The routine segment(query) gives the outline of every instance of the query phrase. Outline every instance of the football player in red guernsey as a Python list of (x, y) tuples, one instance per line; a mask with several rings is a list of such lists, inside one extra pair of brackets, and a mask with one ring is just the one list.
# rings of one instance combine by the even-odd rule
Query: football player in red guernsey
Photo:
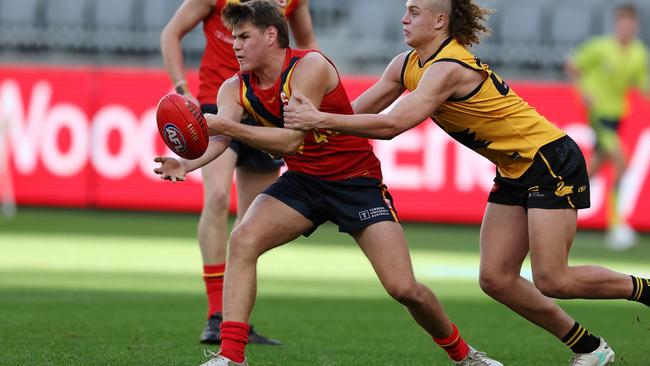
[[(217, 115), (206, 114), (211, 138), (207, 152), (197, 160), (182, 161), (172, 158), (157, 157), (161, 165), (154, 170), (163, 178), (182, 180), (187, 172), (197, 169), (222, 154), (230, 143), (231, 138), (270, 153), (283, 154), (289, 170), (255, 199), (242, 221), (232, 232), (224, 290), (224, 320), (221, 326), (222, 348), (203, 366), (247, 366), (244, 352), (249, 328), (248, 322), (256, 297), (256, 266), (259, 256), (302, 235), (310, 235), (322, 222), (331, 221), (339, 226), (339, 230), (351, 235), (367, 257), (387, 292), (406, 307), (414, 319), (448, 354), (453, 364), (503, 366), (467, 345), (431, 290), (415, 280), (406, 240), (386, 186), (382, 184), (380, 164), (367, 139), (332, 133), (325, 130), (298, 131), (283, 128), (283, 109), (293, 92), (302, 94), (323, 111), (351, 114), (352, 108), (334, 65), (316, 50), (299, 51), (290, 48), (286, 22), (271, 0), (252, 0), (244, 3), (227, 5), (221, 15), (235, 37), (234, 50), (240, 65), (240, 73), (224, 82), (219, 92)], [(239, 123), (245, 113), (255, 118), (259, 127)], [(398, 364), (410, 364), (409, 360), (393, 360)]]
[[(204, 201), (198, 227), (198, 239), (203, 261), (203, 274), (208, 300), (208, 320), (200, 339), (201, 343), (216, 344), (220, 342), (219, 326), (222, 319), (222, 296), (228, 233), (227, 223), (232, 177), (236, 170), (237, 198), (237, 222), (241, 219), (254, 198), (277, 178), (282, 161), (273, 159), (267, 154), (234, 141), (217, 160), (202, 168)], [(186, 96), (201, 106), (202, 113), (217, 113), (217, 93), (223, 81), (239, 72), (239, 65), (232, 49), (233, 37), (221, 20), (221, 11), (227, 3), (238, 3), (240, 0), (185, 0), (161, 34), (161, 48), (166, 69), (178, 93)], [(185, 76), (180, 39), (202, 21), (206, 45), (199, 72), (200, 84), (196, 98), (191, 95)], [(309, 11), (308, 0), (277, 0), (278, 5), (287, 17), (298, 48), (316, 48)], [(262, 336), (251, 329), (250, 342), (264, 344), (279, 344), (279, 342)]]

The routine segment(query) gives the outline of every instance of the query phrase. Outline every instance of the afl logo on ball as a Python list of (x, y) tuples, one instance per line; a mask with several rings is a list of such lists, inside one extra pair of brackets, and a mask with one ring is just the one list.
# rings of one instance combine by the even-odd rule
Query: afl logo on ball
[(177, 153), (184, 153), (187, 151), (188, 147), (186, 142), (178, 127), (171, 123), (167, 123), (164, 127), (164, 138), (167, 145), (171, 148)]

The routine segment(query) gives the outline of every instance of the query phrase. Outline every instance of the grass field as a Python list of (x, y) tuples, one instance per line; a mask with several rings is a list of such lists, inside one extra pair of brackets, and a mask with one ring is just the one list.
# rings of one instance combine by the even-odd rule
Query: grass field
[[(197, 365), (205, 360), (198, 336), (204, 323), (205, 309), (199, 252), (195, 242), (196, 215), (181, 215), (21, 208), (15, 221), (0, 221), (0, 365)], [(249, 346), (248, 355), (251, 365), (414, 365), (448, 365), (446, 357), (414, 323), (405, 311), (384, 293), (365, 258), (351, 240), (327, 224), (315, 234), (264, 255), (259, 270), (259, 297), (252, 320), (257, 329), (284, 342), (280, 347)], [(568, 365), (569, 352), (552, 336), (529, 324), (482, 293), (478, 287), (478, 227), (407, 224), (406, 232), (411, 244), (416, 275), (436, 292), (468, 341), (508, 365)], [(625, 301), (562, 301), (562, 306), (593, 332), (606, 337), (617, 353), (618, 365), (650, 366), (650, 309)], [(640, 245), (625, 253), (603, 250), (601, 233), (580, 232), (572, 256), (572, 264), (593, 262), (638, 275), (650, 275), (650, 236), (642, 236)]]

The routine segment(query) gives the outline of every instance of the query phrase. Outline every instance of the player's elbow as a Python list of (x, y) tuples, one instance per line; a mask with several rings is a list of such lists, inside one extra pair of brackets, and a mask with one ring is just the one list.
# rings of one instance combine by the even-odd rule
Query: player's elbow
[(395, 118), (390, 118), (385, 121), (382, 129), (378, 132), (378, 136), (374, 138), (385, 140), (390, 140), (397, 136), (403, 132), (401, 128), (397, 119)]
[(166, 49), (168, 45), (175, 42), (180, 43), (181, 36), (176, 32), (168, 25), (161, 31), (159, 39), (161, 49)]
[(302, 145), (303, 140), (293, 139), (286, 144), (282, 147), (282, 151), (279, 152), (283, 155), (291, 155), (297, 153)]

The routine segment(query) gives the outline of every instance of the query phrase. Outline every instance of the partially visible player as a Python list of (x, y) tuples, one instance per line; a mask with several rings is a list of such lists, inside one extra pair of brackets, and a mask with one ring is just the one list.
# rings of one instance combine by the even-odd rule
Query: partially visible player
[(1, 207), (0, 211), (5, 218), (10, 219), (14, 218), (16, 214), (16, 205), (13, 184), (13, 178), (11, 168), (9, 161), (9, 151), (8, 147), (10, 131), (9, 130), (11, 125), (8, 119), (0, 114), (0, 205)]
[(637, 37), (639, 22), (638, 12), (635, 5), (618, 5), (615, 12), (614, 35), (593, 38), (582, 45), (567, 62), (566, 68), (569, 75), (578, 86), (588, 109), (590, 122), (596, 137), (596, 144), (592, 160), (589, 167), (589, 176), (595, 176), (605, 162), (609, 161), (613, 163), (614, 172), (613, 183), (608, 193), (609, 209), (607, 215), (608, 230), (607, 243), (610, 248), (621, 250), (627, 249), (635, 244), (634, 232), (619, 211), (617, 201), (620, 180), (627, 166), (626, 152), (617, 133), (622, 116), (627, 112), (627, 92), (634, 87), (649, 91), (648, 76), (648, 49)]
[[(430, 117), (453, 138), (493, 162), (498, 167), (494, 187), (489, 195), (480, 235), (481, 256), (480, 285), (485, 292), (531, 322), (546, 330), (563, 342), (575, 353), (570, 365), (601, 366), (613, 363), (614, 353), (603, 339), (589, 332), (560, 308), (552, 298), (627, 299), (650, 305), (650, 280), (634, 277), (595, 266), (568, 266), (568, 256), (575, 235), (578, 209), (590, 207), (589, 184), (584, 158), (576, 143), (524, 101), (496, 74), (469, 51), (467, 47), (479, 42), (481, 33), (488, 30), (483, 23), (489, 13), (471, 0), (407, 0), (405, 13), (402, 19), (406, 43), (414, 49), (394, 57), (379, 81), (355, 101), (355, 111), (361, 113), (378, 113), (397, 100), (405, 89), (412, 92), (395, 104), (388, 114), (333, 114), (317, 110), (308, 99), (294, 93), (289, 105), (284, 110), (285, 126), (302, 130), (320, 128), (372, 138), (390, 139), (418, 125)], [(530, 252), (534, 284), (520, 276), (522, 263)]]
[[(389, 193), (382, 181), (380, 165), (367, 139), (331, 133), (325, 130), (297, 131), (282, 128), (284, 105), (294, 92), (300, 92), (325, 111), (340, 113), (353, 113), (350, 103), (333, 64), (317, 51), (300, 51), (288, 48), (287, 26), (277, 9), (269, 0), (252, 0), (244, 3), (227, 5), (223, 13), (224, 20), (233, 31), (235, 38), (234, 49), (241, 66), (241, 72), (224, 83), (219, 92), (217, 115), (206, 115), (212, 139), (204, 156), (194, 161), (179, 161), (172, 158), (156, 158), (162, 164), (155, 171), (166, 179), (182, 179), (187, 172), (198, 168), (219, 156), (228, 147), (230, 137), (273, 154), (283, 154), (289, 170), (256, 198), (240, 224), (232, 233), (225, 282), (221, 351), (203, 366), (236, 366), (247, 365), (244, 352), (247, 341), (248, 322), (256, 297), (257, 260), (263, 253), (303, 235), (310, 235), (322, 222), (331, 221), (353, 237), (369, 260), (387, 292), (406, 307), (416, 322), (445, 350), (455, 365), (503, 366), (467, 345), (433, 293), (415, 279), (406, 241)], [(263, 127), (238, 123), (245, 113), (252, 115)], [(410, 365), (409, 359), (402, 359), (397, 364)]]
[[(200, 337), (201, 343), (216, 344), (220, 342), (219, 326), (222, 319), (223, 280), (228, 238), (228, 216), (230, 193), (233, 175), (236, 171), (237, 199), (237, 222), (239, 222), (256, 195), (277, 179), (282, 162), (272, 158), (267, 154), (234, 141), (217, 160), (201, 169), (204, 189), (204, 200), (198, 227), (198, 237), (203, 263), (203, 274), (208, 300), (207, 324)], [(221, 20), (221, 12), (227, 3), (236, 3), (240, 0), (185, 0), (161, 34), (161, 47), (166, 69), (178, 93), (187, 96), (200, 104), (203, 113), (217, 113), (217, 93), (222, 82), (239, 71), (239, 65), (232, 49), (233, 37)], [(191, 93), (185, 77), (181, 39), (202, 21), (206, 44), (199, 71), (200, 84), (197, 99)], [(316, 48), (309, 8), (308, 0), (276, 0), (288, 20), (298, 48)], [(277, 340), (269, 339), (252, 330), (250, 342), (264, 344), (279, 344)]]

